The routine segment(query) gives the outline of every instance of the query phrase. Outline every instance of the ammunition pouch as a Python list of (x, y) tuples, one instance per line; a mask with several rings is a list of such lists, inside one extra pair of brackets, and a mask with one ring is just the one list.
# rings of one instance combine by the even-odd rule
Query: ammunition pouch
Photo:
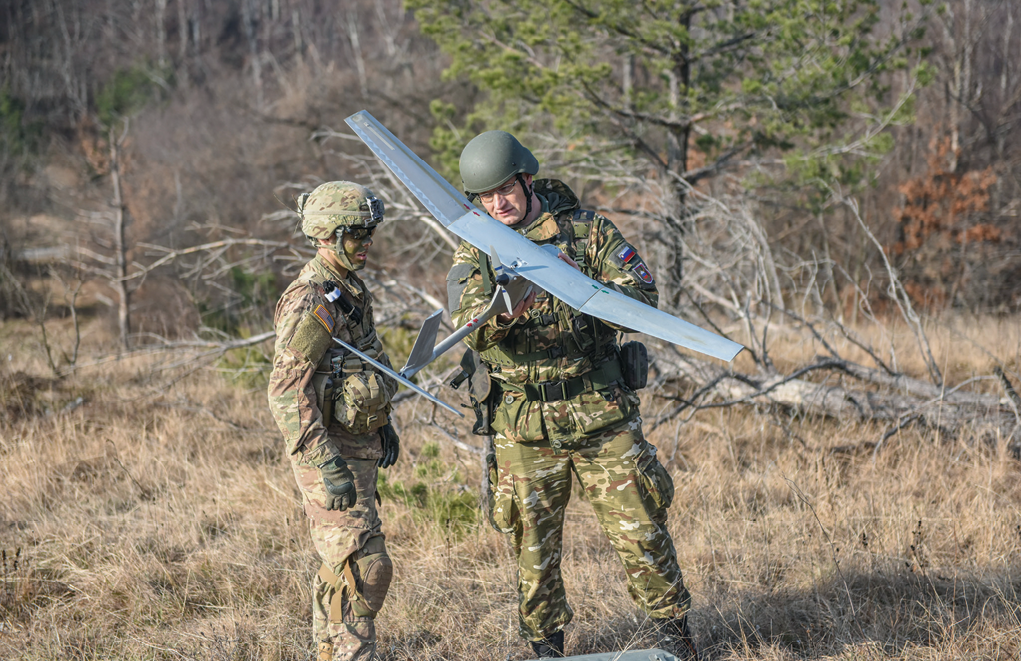
[[(352, 434), (363, 434), (385, 425), (389, 414), (392, 410), (392, 399), (398, 388), (395, 380), (378, 372), (371, 366), (364, 363), (361, 358), (352, 353), (337, 353), (331, 360), (332, 401), (333, 419)], [(389, 361), (378, 338), (373, 338), (373, 342), (364, 352), (369, 356), (389, 366)]]
[(472, 429), (473, 434), (480, 435), (489, 435), (493, 433), (491, 427), (493, 408), (499, 389), (490, 377), (488, 366), (482, 361), (479, 353), (472, 350), (467, 350), (460, 360), (461, 370), (449, 383), (452, 388), (457, 389), (467, 380), (469, 400), (476, 416), (476, 421)]
[(619, 351), (621, 368), (624, 383), (632, 392), (647, 387), (649, 366), (648, 351), (643, 343), (636, 341), (630, 341), (621, 345)]

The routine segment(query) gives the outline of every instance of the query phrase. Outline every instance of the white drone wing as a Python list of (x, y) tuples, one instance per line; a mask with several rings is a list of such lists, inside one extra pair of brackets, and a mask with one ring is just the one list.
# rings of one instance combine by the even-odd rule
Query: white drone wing
[(554, 252), (547, 251), (471, 204), (465, 196), (416, 155), (366, 111), (361, 111), (344, 120), (377, 156), (444, 226), (488, 255), (491, 246), (498, 247), (503, 264), (579, 311), (720, 359), (731, 361), (744, 346), (614, 291), (581, 273), (558, 258)]

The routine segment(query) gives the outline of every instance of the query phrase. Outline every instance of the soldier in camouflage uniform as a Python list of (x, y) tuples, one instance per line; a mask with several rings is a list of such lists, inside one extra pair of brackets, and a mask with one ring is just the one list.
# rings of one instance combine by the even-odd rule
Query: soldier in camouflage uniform
[[(570, 498), (573, 472), (623, 564), (631, 597), (653, 620), (680, 655), (692, 658), (696, 652), (685, 621), (691, 598), (684, 585), (666, 520), (674, 489), (671, 477), (656, 458), (656, 448), (643, 437), (638, 397), (624, 376), (631, 366), (622, 364), (616, 329), (542, 292), (522, 300), (511, 313), (494, 317), (465, 340), (477, 352), (476, 369), (490, 372), (488, 393), (477, 393), (475, 376), (470, 383), (480, 422), (475, 431), (494, 434), (494, 449), (489, 461), (490, 509), (493, 526), (510, 536), (518, 559), (519, 631), (539, 656), (563, 656), (564, 627), (573, 619), (560, 571), (565, 508)], [(459, 168), (467, 195), (480, 201), (490, 215), (539, 245), (554, 244), (562, 251), (561, 259), (595, 279), (636, 300), (656, 307), (658, 295), (653, 276), (636, 251), (607, 217), (580, 208), (578, 198), (560, 180), (532, 180), (539, 163), (510, 133), (492, 130), (475, 137), (462, 152)], [(455, 324), (463, 324), (479, 314), (491, 300), (495, 277), (486, 255), (464, 241), (457, 250), (447, 279), (449, 304)]]
[(374, 618), (382, 605), (392, 577), (392, 563), (387, 554), (376, 505), (377, 468), (393, 465), (399, 452), (399, 440), (388, 417), (397, 384), (333, 342), (335, 336), (389, 366), (373, 324), (372, 296), (356, 272), (365, 266), (374, 228), (383, 220), (383, 204), (367, 188), (348, 182), (329, 182), (298, 198), (303, 232), (318, 252), (280, 297), (274, 316), (276, 333), (275, 358), (268, 391), (270, 409), (286, 441), (288, 453), (310, 525), (312, 539), (323, 563), (313, 583), (313, 627), (321, 660), (369, 659), (375, 652)]

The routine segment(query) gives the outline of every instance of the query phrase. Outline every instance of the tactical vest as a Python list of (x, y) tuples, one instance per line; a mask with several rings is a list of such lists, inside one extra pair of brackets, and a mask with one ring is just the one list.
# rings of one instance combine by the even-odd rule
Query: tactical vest
[[(519, 366), (554, 359), (572, 360), (585, 356), (590, 356), (594, 364), (598, 364), (615, 355), (616, 331), (593, 316), (579, 313), (560, 300), (544, 292), (536, 301), (542, 307), (530, 309), (528, 321), (514, 325), (506, 337), (492, 347), (481, 352), (482, 360), (494, 371), (499, 371), (501, 366)], [(548, 242), (556, 245), (577, 263), (582, 272), (589, 276), (593, 276), (585, 254), (594, 228), (595, 212), (581, 209), (569, 209), (554, 216), (560, 233)], [(487, 296), (492, 295), (494, 276), (488, 256), (480, 251), (480, 271)]]
[[(392, 399), (397, 390), (396, 381), (380, 372), (356, 355), (335, 343), (330, 346), (317, 365), (312, 381), (323, 418), (328, 427), (333, 423), (339, 424), (346, 432), (357, 435), (366, 433), (384, 425), (392, 408)], [(363, 310), (351, 301), (351, 294), (340, 284), (343, 296), (331, 305), (336, 316), (333, 334), (386, 366), (392, 366), (383, 349), (372, 320), (371, 295), (362, 285)], [(318, 292), (323, 289), (321, 283), (313, 283)]]

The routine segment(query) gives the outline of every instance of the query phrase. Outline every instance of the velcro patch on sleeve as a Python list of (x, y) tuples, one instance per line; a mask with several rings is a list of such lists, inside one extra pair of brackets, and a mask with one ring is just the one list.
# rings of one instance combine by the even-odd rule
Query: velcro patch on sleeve
[(469, 263), (455, 263), (450, 269), (446, 278), (447, 281), (462, 282), (472, 275), (472, 273), (479, 268)]
[(313, 310), (305, 313), (299, 322), (292, 337), (286, 346), (315, 364), (318, 363), (331, 345), (332, 335), (327, 329), (324, 321)]
[(456, 263), (451, 268), (447, 276), (447, 293), (449, 310), (454, 311), (459, 309), (462, 296), (468, 284), (468, 280), (477, 269), (474, 265), (467, 263)]
[(626, 264), (636, 256), (636, 252), (630, 245), (625, 245), (623, 249), (617, 254), (618, 259), (620, 260), (621, 264)]

